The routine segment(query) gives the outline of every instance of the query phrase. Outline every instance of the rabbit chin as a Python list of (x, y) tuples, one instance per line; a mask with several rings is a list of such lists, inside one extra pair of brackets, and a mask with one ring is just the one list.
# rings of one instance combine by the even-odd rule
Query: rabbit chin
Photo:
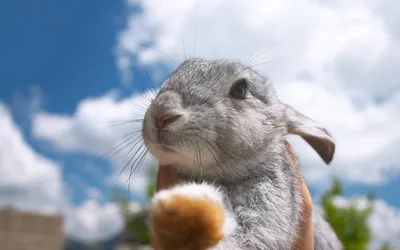
[(178, 168), (184, 172), (193, 170), (194, 164), (195, 155), (187, 149), (179, 149), (168, 146), (161, 144), (153, 144), (149, 143), (147, 146), (152, 154), (156, 157), (160, 165), (172, 165)]

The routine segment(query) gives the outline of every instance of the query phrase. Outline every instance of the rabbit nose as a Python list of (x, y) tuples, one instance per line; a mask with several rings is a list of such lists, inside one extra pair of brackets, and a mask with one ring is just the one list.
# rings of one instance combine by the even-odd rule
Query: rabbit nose
[(171, 110), (164, 114), (159, 117), (157, 121), (157, 126), (160, 128), (162, 128), (176, 121), (181, 115), (180, 113), (174, 110)]

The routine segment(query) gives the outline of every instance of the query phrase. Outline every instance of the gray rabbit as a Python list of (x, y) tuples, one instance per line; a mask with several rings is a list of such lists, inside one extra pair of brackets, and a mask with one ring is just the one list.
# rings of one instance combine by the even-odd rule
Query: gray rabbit
[[(280, 102), (270, 81), (246, 65), (237, 61), (225, 60), (207, 60), (194, 58), (185, 60), (178, 68), (163, 84), (145, 114), (142, 130), (145, 145), (158, 160), (160, 164), (173, 166), (185, 181), (169, 189), (158, 192), (152, 200), (150, 210), (150, 225), (153, 236), (161, 241), (164, 249), (261, 250), (292, 249), (296, 241), (296, 235), (301, 215), (301, 198), (298, 190), (299, 182), (298, 174), (286, 146), (284, 136), (288, 134), (297, 134), (307, 141), (328, 165), (332, 159), (335, 148), (334, 140), (324, 126), (301, 114), (289, 106)], [(332, 250), (344, 249), (329, 225), (314, 207), (313, 216), (315, 249)], [(214, 243), (206, 244), (211, 238), (216, 239)]]

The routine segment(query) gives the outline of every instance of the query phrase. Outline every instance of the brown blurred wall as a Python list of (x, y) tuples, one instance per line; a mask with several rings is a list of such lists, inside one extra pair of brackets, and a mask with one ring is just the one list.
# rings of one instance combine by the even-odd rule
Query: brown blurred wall
[(62, 250), (63, 248), (64, 237), (63, 230), (63, 218), (60, 216), (55, 216), (23, 212), (16, 210), (6, 208), (8, 209), (0, 209), (0, 250)]

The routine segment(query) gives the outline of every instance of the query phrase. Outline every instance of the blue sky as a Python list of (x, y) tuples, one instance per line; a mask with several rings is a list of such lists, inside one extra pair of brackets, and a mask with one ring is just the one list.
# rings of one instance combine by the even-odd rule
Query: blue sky
[[(96, 189), (103, 195), (96, 200), (99, 211), (110, 203), (110, 186), (108, 182), (118, 168), (112, 161), (102, 161), (89, 165), (107, 151), (91, 153), (77, 142), (68, 145), (48, 133), (57, 130), (60, 116), (69, 121), (82, 118), (76, 111), (87, 101), (111, 100), (112, 105), (118, 105), (128, 99), (133, 100), (150, 85), (141, 67), (146, 69), (158, 85), (170, 73), (174, 66), (166, 57), (148, 49), (147, 45), (151, 44), (168, 53), (175, 59), (177, 50), (182, 60), (182, 34), (185, 38), (187, 52), (192, 50), (194, 30), (198, 28), (196, 55), (207, 57), (234, 57), (245, 58), (257, 49), (267, 46), (265, 33), (252, 33), (246, 42), (246, 32), (261, 27), (263, 14), (257, 12), (254, 18), (245, 23), (236, 14), (235, 9), (220, 16), (211, 11), (206, 19), (207, 8), (198, 2), (198, 11), (193, 14), (194, 7), (183, 2), (169, 5), (137, 1), (136, 6), (124, 1), (71, 1), (57, 2), (46, 0), (39, 3), (32, 1), (1, 1), (0, 6), (0, 101), (12, 115), (12, 124), (21, 131), (29, 148), (50, 160), (62, 170), (61, 180), (72, 193), (70, 207), (83, 208), (86, 201), (94, 199), (87, 190)], [(291, 7), (275, 5), (271, 10), (283, 15), (272, 15), (278, 28), (273, 30), (274, 34), (299, 39), (296, 43), (287, 38), (280, 51), (287, 64), (260, 70), (279, 82), (278, 91), (293, 105), (299, 104), (305, 113), (320, 114), (313, 108), (319, 104), (307, 106), (306, 94), (301, 94), (303, 99), (293, 100), (288, 87), (298, 88), (299, 93), (310, 86), (324, 94), (337, 91), (338, 95), (331, 98), (338, 101), (327, 108), (337, 105), (338, 109), (353, 104), (349, 109), (339, 110), (335, 115), (347, 115), (335, 120), (332, 116), (319, 115), (330, 126), (349, 126), (349, 131), (336, 130), (339, 137), (337, 146), (361, 155), (359, 159), (346, 152), (339, 152), (337, 165), (326, 166), (311, 158), (316, 156), (299, 151), (300, 162), (310, 168), (305, 170), (312, 191), (317, 197), (328, 185), (329, 179), (325, 173), (340, 175), (345, 183), (345, 196), (363, 196), (373, 189), (381, 200), (394, 209), (400, 210), (400, 161), (391, 159), (398, 156), (389, 149), (400, 146), (400, 134), (385, 137), (382, 131), (394, 131), (393, 127), (369, 133), (366, 127), (383, 126), (377, 118), (375, 123), (368, 123), (378, 116), (385, 118), (398, 93), (398, 80), (389, 78), (393, 71), (381, 63), (386, 60), (394, 63), (398, 59), (394, 55), (400, 55), (400, 41), (386, 29), (375, 31), (374, 19), (362, 19), (366, 26), (359, 27), (364, 33), (354, 38), (350, 32), (339, 34), (354, 42), (353, 47), (346, 44), (334, 51), (327, 41), (322, 38), (310, 41), (300, 37), (295, 28), (295, 24), (300, 21), (304, 36), (314, 37), (321, 30), (317, 27), (306, 28), (313, 23), (301, 15), (284, 24), (285, 12), (290, 13)], [(364, 62), (358, 54), (356, 47), (368, 48), (369, 44), (381, 52), (390, 47), (389, 53), (365, 55)], [(320, 84), (297, 82), (291, 77), (301, 72), (311, 74), (310, 81), (321, 80)], [(318, 41), (322, 44), (320, 54), (317, 47), (307, 55), (299, 53), (310, 49), (299, 45)], [(332, 22), (324, 20), (325, 36), (338, 37), (338, 29), (331, 28)], [(330, 8), (333, 13), (341, 13), (333, 6), (316, 6), (308, 3), (322, 13)], [(385, 38), (375, 41), (366, 34), (368, 28)], [(351, 127), (363, 123), (362, 135), (352, 138), (358, 132)], [(87, 132), (91, 130), (88, 124), (83, 130), (80, 144), (85, 143)], [(236, 22), (244, 24), (234, 29), (237, 33), (229, 31), (229, 25)], [(376, 16), (390, 8), (374, 6)], [(391, 27), (396, 20), (382, 18), (381, 22)], [(365, 144), (375, 144), (388, 149), (364, 148)], [(377, 82), (368, 82), (370, 79), (386, 79), (382, 88)], [(133, 75), (128, 82), (123, 81), (127, 71)], [(111, 91), (118, 91), (118, 96), (107, 99)], [(102, 116), (102, 110), (93, 110), (92, 115)], [(94, 136), (88, 135), (88, 148), (93, 141)], [(253, 46), (240, 47), (250, 41), (254, 42)], [(211, 27), (207, 18), (219, 24)], [(345, 79), (350, 73), (353, 81), (349, 83)], [(359, 146), (353, 143), (370, 138)], [(138, 193), (131, 197), (142, 202)], [(120, 183), (117, 187), (126, 189), (127, 184)], [(342, 100), (342, 96), (359, 103)], [(166, 51), (171, 44), (175, 45), (174, 49)], [(397, 119), (386, 123), (399, 124)], [(331, 82), (324, 83), (325, 79), (336, 79)], [(75, 134), (68, 134), (71, 138), (80, 137)], [(382, 142), (379, 138), (394, 138)], [(323, 68), (317, 67), (319, 63), (325, 63)], [(306, 30), (316, 32), (307, 35)], [(332, 67), (341, 63), (342, 67)], [(368, 70), (368, 74), (358, 74)], [(385, 87), (392, 91), (384, 92)], [(341, 2), (347, 8), (351, 8), (345, 3)]]
[[(46, 100), (43, 108), (59, 112), (72, 112), (79, 101), (88, 95), (98, 95), (117, 85), (119, 81), (111, 49), (115, 43), (117, 30), (123, 25), (122, 18), (118, 18), (123, 12), (123, 4), (118, 1), (109, 2), (105, 5), (100, 5), (95, 1), (87, 1), (83, 3), (75, 1), (60, 4), (53, 1), (45, 1), (40, 4), (31, 2), (21, 9), (18, 1), (2, 2), (1, 14), (2, 18), (2, 40), (1, 53), (3, 57), (3, 62), (8, 62), (2, 73), (7, 91), (2, 91), (2, 98), (11, 101), (14, 91), (27, 91), (31, 85), (38, 84)], [(20, 74), (23, 68), (24, 74)]]
[[(31, 2), (21, 9), (19, 1), (8, 1), (1, 4), (0, 12), (2, 18), (1, 33), (3, 38), (0, 47), (2, 75), (0, 97), (10, 108), (17, 108), (17, 119), (25, 121), (27, 104), (21, 104), (20, 98), (35, 98), (35, 88), (39, 88), (40, 94), (41, 108), (51, 112), (72, 114), (78, 103), (85, 97), (102, 95), (111, 89), (121, 89), (122, 93), (128, 93), (132, 91), (122, 87), (120, 76), (115, 64), (115, 57), (113, 53), (118, 31), (123, 28), (125, 15), (127, 11), (122, 1), (105, 1), (101, 4), (97, 1), (70, 1), (59, 3), (52, 1), (44, 1), (39, 4)], [(74, 202), (81, 202), (86, 198), (81, 185), (87, 185), (94, 186), (106, 193), (108, 188), (104, 185), (104, 179), (99, 180), (88, 172), (83, 171), (80, 165), (84, 164), (91, 165), (94, 159), (81, 154), (72, 155), (56, 154), (50, 152), (46, 154), (65, 162), (64, 173), (65, 181), (75, 188), (74, 193)], [(37, 150), (46, 153), (46, 149), (30, 138), (30, 128), (25, 125), (24, 134)], [(109, 167), (101, 161), (94, 164), (102, 169), (101, 179), (110, 172)], [(71, 175), (79, 176), (84, 182), (77, 186), (71, 183)], [(143, 86), (135, 85), (138, 89), (147, 87), (144, 82)]]

